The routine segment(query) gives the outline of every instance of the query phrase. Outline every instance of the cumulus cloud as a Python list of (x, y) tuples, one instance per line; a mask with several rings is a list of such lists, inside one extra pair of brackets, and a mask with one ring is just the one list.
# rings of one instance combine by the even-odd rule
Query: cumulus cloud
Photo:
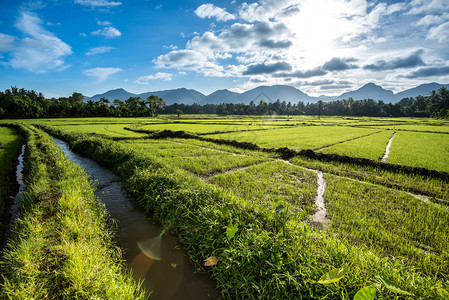
[(121, 71), (124, 71), (120, 68), (112, 67), (108, 68), (104, 68), (98, 67), (97, 68), (93, 68), (84, 70), (83, 73), (88, 76), (93, 77), (97, 79), (97, 82), (102, 82), (106, 80), (111, 76)]
[(285, 77), (296, 78), (300, 78), (304, 79), (305, 78), (309, 78), (317, 76), (322, 76), (327, 74), (327, 71), (324, 70), (320, 67), (314, 69), (303, 71), (297, 70), (297, 71), (290, 73), (285, 73), (275, 74), (272, 76), (277, 77)]
[[(236, 2), (231, 15), (224, 9), (211, 4), (204, 4), (198, 7), (195, 12), (198, 17), (233, 22), (224, 26), (216, 25), (213, 30), (192, 34), (183, 49), (168, 49), (166, 54), (157, 57), (152, 60), (158, 68), (174, 68), (180, 71), (190, 70), (206, 76), (228, 76), (245, 77), (253, 84), (255, 79), (275, 83), (283, 83), (297, 79), (313, 78), (327, 80), (332, 76), (343, 80), (352, 75), (372, 80), (379, 74), (378, 78), (386, 78), (382, 71), (426, 66), (422, 53), (418, 51), (394, 58), (387, 56), (414, 47), (430, 48), (437, 42), (444, 42), (446, 37), (443, 32), (448, 32), (446, 12), (436, 10), (432, 13), (436, 7), (442, 7), (444, 0), (414, 0), (395, 3), (380, 1), (354, 0), (258, 0), (249, 2)], [(427, 35), (429, 47), (416, 45), (423, 36), (422, 32), (410, 33), (413, 25), (429, 27)], [(438, 55), (434, 52), (426, 49), (426, 60), (430, 66), (432, 61), (438, 61)], [(329, 89), (353, 84), (338, 80), (328, 85)], [(422, 12), (416, 16), (409, 15), (412, 9)], [(422, 17), (427, 13), (432, 14), (438, 18)]]
[(332, 58), (331, 60), (323, 64), (322, 68), (323, 70), (332, 71), (340, 71), (357, 68), (357, 66), (349, 63), (354, 61), (354, 59), (346, 59), (336, 58)]
[(1, 43), (3, 48), (8, 51), (12, 51), (10, 60), (6, 64), (14, 68), (25, 69), (35, 73), (43, 73), (49, 70), (62, 70), (69, 67), (65, 65), (64, 57), (73, 53), (71, 47), (58, 38), (52, 33), (48, 31), (42, 26), (43, 21), (33, 13), (27, 12), (22, 12), (15, 26), (18, 29), (27, 37), (17, 42), (17, 47), (12, 44), (15, 39), (10, 36), (4, 35), (0, 36), (5, 42), (5, 44)]
[(435, 67), (421, 68), (413, 72), (406, 76), (404, 77), (411, 79), (423, 77), (443, 76), (448, 75), (449, 75), (449, 66), (444, 66), (446, 67)]
[(113, 50), (115, 48), (108, 46), (99, 46), (101, 47), (96, 47), (90, 48), (88, 52), (86, 52), (86, 56), (87, 54), (88, 56), (100, 54), (107, 53)]
[(409, 56), (404, 58), (397, 58), (388, 61), (384, 60), (378, 60), (373, 64), (365, 65), (363, 69), (375, 71), (390, 70), (405, 68), (409, 68), (426, 65), (425, 64), (421, 57), (423, 50), (418, 50)]
[(437, 12), (448, 11), (449, 9), (449, 2), (446, 0), (414, 0), (409, 3), (410, 11), (409, 9), (408, 14), (425, 14)]
[(427, 15), (423, 17), (413, 25), (419, 26), (423, 26), (427, 27), (433, 25), (438, 25), (445, 22), (447, 20), (449, 20), (449, 13), (443, 13), (445, 14), (437, 15)]
[(203, 19), (206, 18), (215, 18), (219, 21), (227, 21), (235, 19), (236, 17), (225, 10), (212, 4), (204, 4), (200, 6), (195, 10), (195, 14), (199, 17)]
[(446, 22), (429, 30), (427, 38), (436, 40), (439, 42), (443, 42), (449, 40), (448, 31), (449, 33), (449, 22)]
[(121, 2), (105, 0), (75, 0), (75, 3), (85, 6), (96, 7), (111, 7), (118, 6), (122, 4)]
[(137, 79), (136, 82), (138, 84), (149, 84), (147, 83), (151, 80), (163, 79), (162, 80), (168, 81), (172, 80), (173, 75), (169, 73), (157, 72), (159, 73), (157, 73), (153, 75), (142, 76)]
[(246, 70), (241, 74), (245, 75), (252, 75), (265, 74), (269, 74), (281, 71), (288, 71), (292, 69), (292, 68), (288, 63), (282, 62), (277, 62), (279, 63), (268, 64), (262, 63), (264, 64), (257, 64), (249, 65)]
[(202, 53), (194, 50), (185, 49), (183, 50), (178, 50), (172, 51), (165, 55), (161, 55), (152, 61), (156, 64), (156, 68), (173, 68), (183, 70), (191, 70), (195, 71), (200, 72), (207, 76), (216, 76), (221, 77), (222, 75), (223, 67), (215, 63), (209, 61), (209, 58)]
[(94, 35), (101, 35), (105, 37), (106, 38), (111, 39), (122, 36), (121, 35), (121, 32), (115, 28), (111, 26), (108, 26), (103, 28), (92, 32), (91, 34)]
[(291, 45), (292, 47), (292, 42), (288, 40), (280, 41), (278, 41), (270, 40), (267, 39), (262, 41), (259, 44), (260, 46), (272, 49), (278, 49), (289, 48)]

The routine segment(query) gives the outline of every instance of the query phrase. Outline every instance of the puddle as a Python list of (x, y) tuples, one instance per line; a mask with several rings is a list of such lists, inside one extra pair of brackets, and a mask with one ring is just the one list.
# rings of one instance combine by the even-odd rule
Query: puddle
[(20, 205), (20, 199), (25, 189), (25, 185), (23, 181), (23, 167), (24, 169), (23, 160), (24, 154), (26, 146), (22, 145), (20, 154), (18, 157), (18, 163), (15, 174), (17, 184), (19, 187), (17, 194), (15, 195), (13, 203), (9, 211), (10, 219), (5, 235), (4, 244), (12, 234), (13, 224), (18, 216)]
[(385, 153), (381, 160), (383, 162), (387, 162), (388, 157), (390, 152), (390, 148), (392, 143), (392, 141), (395, 135), (395, 133), (393, 133), (386, 147)]
[(326, 228), (326, 224), (329, 220), (328, 216), (327, 218), (327, 213), (324, 201), (324, 194), (326, 186), (326, 182), (323, 175), (323, 172), (318, 170), (314, 170), (317, 174), (317, 178), (318, 188), (317, 195), (315, 199), (316, 207), (317, 205), (317, 210), (313, 216), (311, 218), (311, 222), (313, 226), (320, 229), (324, 229)]
[(151, 299), (219, 299), (219, 293), (215, 288), (215, 282), (206, 275), (195, 273), (196, 269), (185, 252), (181, 250), (175, 238), (162, 233), (161, 227), (150, 219), (143, 209), (133, 202), (122, 189), (119, 177), (112, 172), (104, 168), (94, 161), (88, 158), (80, 156), (71, 151), (64, 141), (54, 138), (55, 142), (70, 159), (82, 167), (93, 179), (97, 188), (96, 195), (104, 202), (111, 218), (118, 221), (119, 240), (117, 245), (126, 250), (123, 256), (129, 269), (131, 269), (136, 279), (144, 279), (143, 286), (152, 291)]

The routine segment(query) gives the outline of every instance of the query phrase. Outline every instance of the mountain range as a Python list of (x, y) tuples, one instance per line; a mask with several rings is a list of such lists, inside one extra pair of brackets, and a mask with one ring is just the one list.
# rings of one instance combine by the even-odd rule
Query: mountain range
[(149, 92), (138, 94), (131, 93), (121, 88), (108, 91), (102, 94), (98, 94), (91, 97), (85, 97), (85, 101), (91, 100), (95, 101), (104, 97), (111, 101), (118, 99), (123, 101), (131, 97), (138, 97), (145, 99), (151, 95), (155, 95), (161, 98), (169, 105), (176, 103), (182, 103), (188, 105), (196, 103), (201, 105), (208, 104), (231, 103), (243, 103), (248, 104), (252, 101), (257, 104), (261, 101), (270, 102), (280, 99), (282, 101), (297, 103), (299, 101), (306, 102), (329, 101), (347, 99), (351, 97), (356, 100), (368, 99), (381, 100), (387, 103), (395, 103), (406, 97), (415, 97), (419, 95), (428, 96), (432, 91), (436, 91), (444, 86), (449, 89), (449, 84), (430, 83), (420, 85), (416, 87), (399, 92), (395, 94), (390, 90), (385, 89), (380, 86), (373, 83), (368, 83), (356, 90), (343, 93), (340, 96), (334, 97), (325, 96), (315, 97), (310, 96), (296, 88), (285, 85), (261, 86), (242, 93), (233, 92), (226, 89), (222, 90), (218, 90), (208, 95), (205, 95), (193, 89), (182, 88)]

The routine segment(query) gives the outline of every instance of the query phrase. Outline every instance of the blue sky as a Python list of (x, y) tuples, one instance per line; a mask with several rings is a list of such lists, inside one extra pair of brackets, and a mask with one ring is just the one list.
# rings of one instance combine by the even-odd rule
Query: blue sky
[(5, 90), (12, 86), (39, 91), (49, 97), (68, 96), (74, 91), (89, 96), (116, 88), (122, 88), (135, 93), (183, 87), (192, 88), (207, 94), (219, 89), (228, 89), (240, 92), (262, 85), (286, 84), (296, 87), (312, 96), (340, 94), (369, 82), (374, 82), (396, 92), (427, 82), (449, 83), (449, 0), (376, 1), (356, 0), (286, 0), (226, 1), (80, 0), (63, 0), (31, 1), (3, 0), (0, 12), (0, 89)]

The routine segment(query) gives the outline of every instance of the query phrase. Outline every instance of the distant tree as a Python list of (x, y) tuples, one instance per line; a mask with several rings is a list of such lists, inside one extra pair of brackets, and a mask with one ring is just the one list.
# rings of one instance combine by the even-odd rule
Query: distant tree
[(177, 109), (174, 111), (175, 115), (176, 113), (179, 118), (181, 114), (182, 116), (183, 112), (181, 109)]
[(151, 115), (153, 116), (157, 116), (158, 115), (158, 111), (161, 110), (165, 109), (166, 105), (165, 101), (161, 98), (155, 95), (152, 95), (147, 98), (146, 102), (149, 106), (149, 110)]

